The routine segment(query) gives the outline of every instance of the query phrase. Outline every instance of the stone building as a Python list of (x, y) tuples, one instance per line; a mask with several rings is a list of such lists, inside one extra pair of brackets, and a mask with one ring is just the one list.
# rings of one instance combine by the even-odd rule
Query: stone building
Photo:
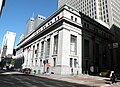
[(24, 62), (22, 65), (22, 69), (26, 68), (30, 68), (33, 70), (31, 71), (37, 70), (41, 73), (45, 73), (43, 72), (49, 73), (60, 74), (64, 75), (69, 74), (79, 74), (86, 73), (86, 74), (90, 72), (90, 68), (91, 66), (95, 69), (91, 70), (94, 72), (98, 72), (104, 70), (110, 69), (111, 68), (112, 56), (112, 51), (110, 47), (110, 46), (112, 42), (113, 35), (111, 34), (109, 29), (99, 23), (95, 21), (89, 17), (84, 15), (78, 11), (71, 7), (67, 5), (65, 5), (60, 8), (48, 18), (44, 21), (36, 28), (33, 30), (26, 36), (24, 38), (20, 43), (18, 43), (16, 50), (16, 56), (24, 58)]

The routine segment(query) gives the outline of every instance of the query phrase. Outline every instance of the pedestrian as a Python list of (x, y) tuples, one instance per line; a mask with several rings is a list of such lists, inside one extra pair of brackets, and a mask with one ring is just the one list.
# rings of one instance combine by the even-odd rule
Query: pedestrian
[(110, 77), (110, 81), (112, 77), (112, 73), (114, 73), (114, 71), (111, 71), (109, 77)]
[(116, 83), (116, 78), (117, 80), (115, 73), (113, 71), (111, 78), (112, 84)]

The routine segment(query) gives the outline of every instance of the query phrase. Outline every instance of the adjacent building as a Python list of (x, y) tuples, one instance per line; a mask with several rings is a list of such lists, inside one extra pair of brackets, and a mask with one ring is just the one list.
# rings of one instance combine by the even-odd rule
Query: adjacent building
[(46, 17), (39, 15), (38, 15), (34, 18), (31, 17), (27, 22), (26, 34), (25, 35), (29, 34), (29, 33), (37, 27), (38, 27), (38, 25), (42, 23), (46, 18)]
[(50, 73), (66, 75), (67, 74), (76, 74), (97, 72), (97, 73), (103, 70), (111, 69), (112, 63), (113, 61), (111, 45), (113, 41), (113, 35), (108, 28), (95, 21), (89, 17), (79, 12), (79, 11), (68, 5), (63, 5), (63, 6), (59, 8), (59, 9), (43, 22), (40, 24), (32, 31), (26, 35), (25, 35), (23, 40), (22, 41), (18, 43), (16, 50), (16, 57), (23, 58), (24, 58), (24, 62), (22, 65), (22, 69), (27, 68), (31, 68), (33, 72), (35, 70), (36, 70), (40, 73)]
[[(116, 71), (117, 69), (117, 72), (120, 68), (120, 64), (117, 62), (120, 61), (120, 57), (119, 59), (120, 53), (119, 55), (120, 51), (120, 38), (119, 40), (120, 34), (120, 0), (58, 0), (58, 8), (59, 8), (65, 4), (67, 4), (73, 7), (82, 13), (83, 13), (93, 19), (105, 26), (111, 30), (111, 31), (114, 35), (114, 41), (112, 46), (111, 46), (113, 50), (114, 60), (115, 61), (117, 61), (113, 63), (113, 65)], [(115, 48), (114, 45), (117, 44), (117, 45)]]
[(1, 17), (3, 7), (5, 6), (5, 0), (0, 0), (0, 15)]
[(38, 25), (39, 25), (44, 21), (46, 20), (46, 17), (39, 15), (38, 15), (35, 17), (34, 28), (38, 27)]
[(16, 35), (16, 33), (8, 31), (7, 31), (5, 35), (4, 36), (2, 44), (1, 53), (1, 58), (10, 57), (12, 57), (13, 53), (14, 46)]
[(58, 8), (59, 8), (65, 4), (68, 4), (73, 7), (79, 11), (92, 18), (93, 19), (97, 20), (97, 21), (103, 25), (109, 27), (107, 28), (112, 27), (113, 24), (117, 26), (118, 27), (120, 27), (120, 0), (58, 0)]
[(34, 28), (34, 18), (30, 18), (27, 22), (26, 31), (25, 35), (29, 34)]

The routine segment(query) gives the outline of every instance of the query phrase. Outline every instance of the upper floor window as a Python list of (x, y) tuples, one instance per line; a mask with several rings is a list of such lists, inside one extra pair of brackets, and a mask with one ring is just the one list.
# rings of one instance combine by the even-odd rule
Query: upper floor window
[(74, 66), (76, 69), (77, 65), (77, 59), (74, 59)]
[(46, 52), (47, 50), (46, 55), (49, 55), (50, 51), (50, 39), (47, 39), (47, 48)]
[(53, 58), (53, 65), (55, 68), (56, 64), (56, 58)]
[(84, 23), (83, 26), (86, 27), (86, 23)]
[(71, 20), (73, 20), (73, 16), (71, 16)]
[(33, 57), (34, 59), (34, 55), (35, 53), (34, 54), (35, 50), (35, 46), (33, 46), (32, 58)]
[(87, 24), (87, 28), (89, 28), (89, 24)]
[(38, 57), (39, 49), (39, 42), (37, 45), (36, 56), (37, 57)]
[(41, 42), (41, 56), (43, 56), (44, 48), (44, 42), (45, 41)]
[(57, 35), (55, 36), (54, 37), (54, 45), (53, 54), (57, 54), (58, 48), (58, 35)]
[(75, 18), (75, 22), (77, 22), (77, 18)]
[(77, 53), (77, 37), (73, 35), (71, 35), (70, 44), (70, 54), (72, 55), (76, 55)]
[(58, 15), (58, 20), (60, 18)]
[(74, 58), (70, 58), (70, 67), (72, 67), (73, 59)]
[(84, 39), (84, 55), (85, 57), (89, 57), (89, 40)]
[(56, 17), (55, 20), (56, 22)]

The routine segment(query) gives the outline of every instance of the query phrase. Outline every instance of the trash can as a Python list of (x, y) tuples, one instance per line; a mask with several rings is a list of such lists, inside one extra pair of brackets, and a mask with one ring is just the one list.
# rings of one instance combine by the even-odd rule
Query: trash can
[(34, 70), (34, 76), (36, 74), (36, 70)]

